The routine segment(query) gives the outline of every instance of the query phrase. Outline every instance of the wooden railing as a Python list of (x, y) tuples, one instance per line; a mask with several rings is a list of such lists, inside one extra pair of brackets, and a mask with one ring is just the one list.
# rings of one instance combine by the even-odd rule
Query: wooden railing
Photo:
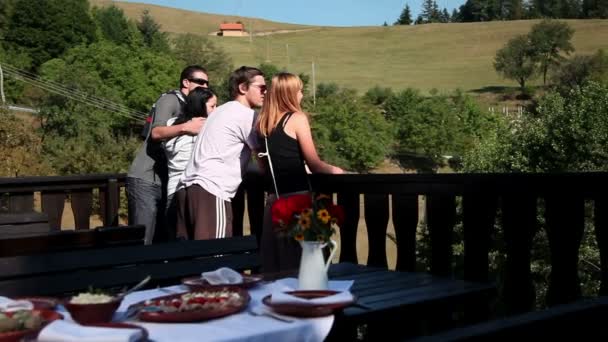
[[(533, 308), (535, 299), (531, 268), (532, 239), (538, 228), (538, 215), (543, 214), (550, 248), (552, 270), (548, 285), (547, 304), (552, 305), (571, 301), (580, 297), (581, 293), (578, 271), (578, 255), (585, 224), (585, 205), (593, 207), (593, 223), (601, 261), (601, 282), (600, 295), (608, 295), (608, 173), (566, 173), (562, 174), (464, 174), (318, 175), (311, 177), (314, 190), (337, 194), (338, 202), (345, 207), (347, 220), (340, 229), (340, 261), (366, 263), (357, 259), (356, 239), (360, 210), (360, 199), (363, 194), (364, 218), (367, 229), (369, 248), (367, 265), (387, 267), (386, 236), (389, 218), (394, 222), (397, 248), (397, 270), (414, 272), (418, 261), (416, 255), (416, 232), (418, 228), (420, 209), (424, 209), (430, 242), (429, 270), (432, 274), (452, 276), (454, 257), (452, 247), (455, 241), (454, 227), (461, 214), (464, 249), (463, 278), (475, 281), (488, 281), (490, 268), (488, 256), (491, 246), (491, 234), (496, 223), (502, 228), (506, 257), (503, 273), (502, 293), (507, 312), (512, 313), (528, 311)], [(92, 205), (92, 189), (99, 189), (104, 224), (109, 225), (117, 222), (119, 188), (124, 184), (124, 175), (96, 175), (89, 176), (0, 179), (0, 194), (8, 193), (10, 211), (31, 210), (34, 192), (41, 192), (43, 208), (55, 221), (66, 194), (71, 195), (78, 228), (87, 228)], [(262, 223), (264, 194), (260, 176), (250, 175), (233, 203), (235, 235), (242, 234), (244, 202), (242, 189), (247, 191), (247, 203), (252, 233), (260, 232)], [(426, 209), (419, 207), (419, 196), (425, 196)]]
[(62, 215), (66, 199), (70, 197), (74, 220), (76, 229), (90, 229), (90, 218), (93, 212), (93, 199), (94, 189), (98, 197), (99, 211), (104, 226), (113, 226), (118, 225), (120, 201), (120, 188), (124, 186), (125, 174), (101, 174), (99, 175), (88, 175), (53, 177), (34, 177), (0, 178), (0, 203), (6, 205), (5, 210), (10, 213), (30, 212), (34, 210), (34, 193), (40, 194), (42, 212), (47, 214), (51, 230), (59, 230), (62, 222)]

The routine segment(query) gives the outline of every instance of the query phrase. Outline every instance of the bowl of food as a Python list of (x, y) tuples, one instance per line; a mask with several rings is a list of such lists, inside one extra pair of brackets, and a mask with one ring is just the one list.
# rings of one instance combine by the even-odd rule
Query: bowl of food
[(28, 338), (35, 339), (37, 334), (45, 325), (54, 320), (63, 318), (62, 315), (54, 311), (46, 309), (35, 309), (31, 310), (23, 310), (12, 312), (0, 312), (0, 342), (14, 342), (21, 341)]
[(73, 320), (81, 324), (106, 323), (112, 320), (113, 315), (120, 305), (123, 297), (117, 297), (99, 293), (85, 292), (72, 297), (64, 301), (63, 305), (70, 314)]

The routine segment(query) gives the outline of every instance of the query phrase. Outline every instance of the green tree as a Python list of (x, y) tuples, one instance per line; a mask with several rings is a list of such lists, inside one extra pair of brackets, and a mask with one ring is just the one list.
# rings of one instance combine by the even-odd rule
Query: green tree
[(53, 173), (51, 167), (45, 162), (41, 152), (41, 137), (35, 132), (32, 122), (19, 118), (0, 107), (0, 154), (3, 160), (0, 166), (0, 177), (13, 177), (26, 176), (49, 175)]
[(508, 13), (508, 19), (511, 20), (519, 20), (523, 18), (524, 16), (524, 10), (522, 0), (510, 0), (509, 4)]
[(599, 83), (608, 84), (608, 56), (603, 50), (599, 50), (596, 54), (589, 56), (585, 55), (581, 56), (575, 56), (562, 65), (554, 75), (553, 82), (562, 95), (566, 95), (576, 88), (580, 88), (587, 82), (591, 80), (595, 81)]
[(208, 70), (210, 78), (213, 83), (221, 84), (229, 75), (233, 69), (232, 61), (229, 55), (220, 47), (216, 45), (207, 38), (191, 34), (185, 34), (177, 37), (174, 41), (174, 46), (173, 51), (174, 55), (186, 65), (193, 65), (195, 64), (203, 66)]
[(148, 47), (159, 52), (170, 52), (169, 40), (166, 33), (161, 31), (161, 25), (156, 22), (150, 13), (148, 9), (145, 9), (142, 14), (140, 20), (137, 24), (137, 28), (138, 28), (143, 37), (144, 44)]
[(486, 113), (481, 111), (473, 99), (461, 91), (457, 91), (452, 94), (438, 94), (434, 92), (431, 96), (423, 96), (415, 89), (407, 89), (399, 93), (390, 96), (381, 106), (387, 120), (396, 130), (395, 158), (404, 169), (415, 169), (425, 172), (432, 172), (445, 163), (444, 156), (449, 155), (459, 158), (488, 130), (492, 127), (491, 117)]
[(36, 68), (47, 60), (58, 57), (68, 49), (79, 44), (92, 42), (95, 37), (95, 25), (89, 14), (88, 0), (32, 0), (30, 1), (17, 1), (13, 10), (8, 31), (5, 37), (6, 42), (23, 49), (32, 57), (32, 68)]
[(170, 55), (162, 54), (143, 48), (136, 50), (128, 46), (114, 44), (105, 40), (88, 46), (79, 46), (68, 51), (61, 59), (57, 59), (47, 62), (41, 69), (41, 76), (46, 79), (57, 82), (69, 87), (113, 101), (138, 111), (147, 113), (151, 105), (157, 98), (161, 92), (177, 87), (182, 65)]
[(130, 28), (129, 20), (124, 14), (123, 10), (113, 5), (108, 7), (98, 8), (97, 7), (93, 8), (93, 17), (96, 22), (101, 34), (103, 38), (117, 44), (130, 44), (132, 32)]
[(5, 34), (8, 29), (14, 6), (16, 0), (5, 0), (0, 3), (0, 42), (2, 41)]
[(317, 106), (310, 108), (313, 133), (316, 145), (322, 158), (349, 170), (361, 172), (367, 172), (380, 164), (389, 153), (392, 140), (392, 133), (390, 127), (378, 109), (360, 102), (354, 90), (340, 89), (335, 96), (322, 97), (317, 99)]
[(480, 140), (478, 146), (465, 156), (465, 172), (494, 172), (509, 171), (528, 172), (585, 171), (608, 171), (608, 86), (593, 82), (589, 82), (582, 87), (573, 89), (566, 97), (556, 92), (550, 92), (541, 98), (532, 113), (526, 113), (520, 118), (509, 121), (505, 120), (498, 134)]
[(494, 65), (495, 70), (505, 78), (512, 79), (518, 82), (522, 91), (525, 89), (526, 83), (527, 81), (535, 76), (536, 70), (535, 57), (531, 50), (529, 38), (525, 35), (520, 35), (510, 39), (504, 47), (497, 51), (495, 58)]
[(543, 84), (546, 84), (547, 74), (550, 68), (559, 66), (566, 58), (561, 54), (568, 54), (574, 50), (571, 40), (574, 30), (567, 23), (553, 20), (545, 20), (533, 26), (528, 36), (534, 57), (540, 64), (540, 70), (543, 76)]
[(412, 23), (411, 11), (409, 6), (410, 5), (406, 4), (400, 16), (394, 24), (395, 25), (411, 25)]
[(369, 103), (375, 106), (381, 106), (390, 98), (394, 95), (392, 89), (388, 87), (383, 87), (375, 86), (367, 91), (364, 95), (364, 99)]

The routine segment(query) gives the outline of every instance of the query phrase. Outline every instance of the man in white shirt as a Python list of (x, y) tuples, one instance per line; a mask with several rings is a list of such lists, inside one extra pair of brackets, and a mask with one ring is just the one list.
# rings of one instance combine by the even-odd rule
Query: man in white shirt
[[(186, 231), (188, 235), (178, 237), (198, 240), (228, 237), (232, 235), (232, 209), (230, 201), (234, 196), (241, 182), (252, 152), (258, 149), (257, 132), (253, 129), (256, 118), (254, 109), (263, 105), (266, 88), (263, 72), (256, 68), (243, 66), (232, 73), (229, 80), (230, 94), (233, 100), (216, 108), (213, 115), (208, 118), (204, 127), (197, 139), (192, 156), (180, 181), (186, 186), (186, 202), (177, 204), (187, 212), (185, 222), (178, 221), (178, 231)], [(179, 225), (185, 225), (184, 229), (180, 229)]]

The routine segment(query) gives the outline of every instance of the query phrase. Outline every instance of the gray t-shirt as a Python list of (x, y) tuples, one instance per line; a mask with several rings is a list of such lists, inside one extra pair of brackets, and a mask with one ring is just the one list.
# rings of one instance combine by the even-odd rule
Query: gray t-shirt
[[(166, 173), (166, 165), (155, 165), (156, 163), (152, 156), (157, 153), (164, 155), (160, 141), (152, 141), (149, 136), (139, 149), (133, 162), (132, 163), (128, 172), (128, 177), (137, 178), (154, 184), (161, 185), (161, 177), (167, 177), (159, 173)], [(182, 114), (182, 106), (176, 95), (171, 93), (166, 93), (157, 100), (156, 104), (156, 112), (152, 124), (152, 128), (160, 126), (166, 126), (168, 120)]]
[(253, 127), (255, 120), (255, 113), (253, 109), (247, 107), (236, 101), (232, 101), (216, 108), (208, 118), (196, 141), (192, 154), (180, 182), (186, 186), (197, 184), (210, 193), (226, 201), (230, 201), (234, 196), (242, 180), (242, 173), (246, 170), (252, 151), (258, 149), (258, 141), (257, 134)]

